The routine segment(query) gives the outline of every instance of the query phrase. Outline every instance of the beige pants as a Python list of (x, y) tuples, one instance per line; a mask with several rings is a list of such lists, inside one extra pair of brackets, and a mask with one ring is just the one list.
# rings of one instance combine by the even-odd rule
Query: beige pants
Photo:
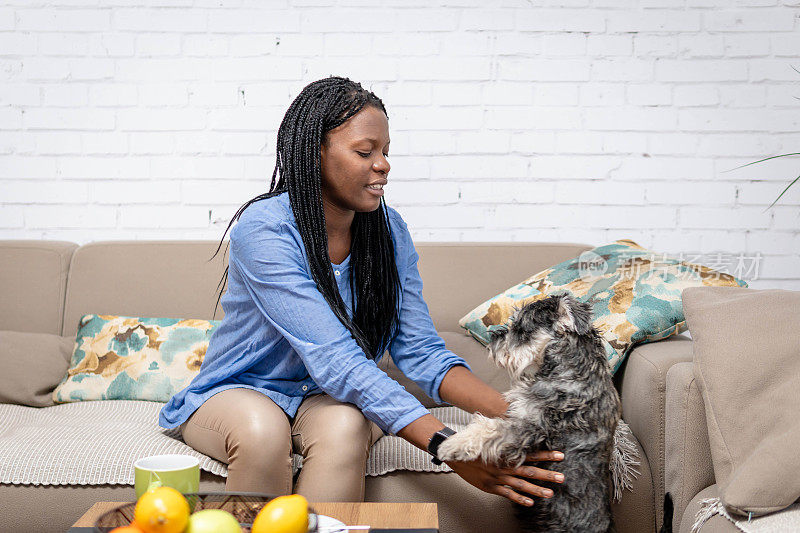
[(366, 419), (359, 409), (352, 404), (338, 402), (326, 394), (312, 395), (303, 400), (293, 421), (267, 396), (253, 389), (233, 388), (215, 394), (196, 410), (181, 427), (183, 438), (188, 445), (200, 452), (228, 464), (227, 491), (249, 491), (280, 495), (292, 493), (292, 450), (303, 455), (303, 464), (293, 491), (312, 501), (363, 501), (366, 463), (370, 447), (383, 433), (374, 423)]

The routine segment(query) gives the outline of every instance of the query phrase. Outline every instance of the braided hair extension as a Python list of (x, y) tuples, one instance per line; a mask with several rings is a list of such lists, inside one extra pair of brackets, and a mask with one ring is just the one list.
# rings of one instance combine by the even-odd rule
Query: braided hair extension
[[(250, 199), (233, 216), (222, 238), (247, 207), (253, 203), (288, 191), (291, 205), (308, 257), (312, 276), (323, 296), (339, 320), (345, 325), (368, 358), (375, 359), (385, 351), (399, 326), (397, 307), (398, 293), (401, 289), (385, 203), (382, 198), (379, 208), (371, 212), (356, 212), (351, 227), (351, 291), (358, 304), (350, 320), (334, 277), (328, 253), (328, 242), (322, 198), (321, 146), (328, 132), (342, 124), (366, 106), (372, 106), (387, 114), (381, 99), (358, 83), (342, 77), (332, 76), (307, 85), (290, 105), (279, 127), (277, 138), (276, 162), (269, 191)], [(219, 285), (218, 306), (228, 275), (228, 266)]]

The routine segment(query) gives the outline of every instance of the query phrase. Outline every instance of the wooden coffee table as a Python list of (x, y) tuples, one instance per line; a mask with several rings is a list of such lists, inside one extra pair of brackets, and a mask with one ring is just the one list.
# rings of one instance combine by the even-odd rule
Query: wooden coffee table
[[(438, 533), (438, 511), (436, 503), (394, 503), (372, 502), (357, 503), (343, 502), (311, 502), (311, 506), (320, 514), (330, 516), (343, 522), (347, 525), (370, 525), (372, 533), (395, 531), (406, 533), (418, 532), (423, 533)], [(100, 502), (95, 504), (82, 516), (75, 522), (68, 533), (81, 533), (91, 531), (96, 520), (101, 514), (125, 503), (126, 502)]]

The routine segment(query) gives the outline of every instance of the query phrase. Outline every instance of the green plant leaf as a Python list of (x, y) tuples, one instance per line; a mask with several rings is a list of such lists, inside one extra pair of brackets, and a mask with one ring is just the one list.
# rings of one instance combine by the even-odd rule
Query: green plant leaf
[(789, 153), (785, 154), (781, 154), (769, 157), (753, 162), (742, 165), (729, 170), (723, 171), (721, 172), (727, 172), (748, 166), (769, 160), (781, 157), (800, 156), (800, 153)]
[[(781, 154), (769, 157), (734, 168), (723, 172), (727, 172), (776, 158), (781, 157), (800, 156), (800, 153), (790, 153), (786, 154)], [(788, 184), (780, 194), (764, 211), (766, 211), (775, 205), (791, 186), (795, 184), (800, 178), (800, 176), (798, 176)], [(800, 74), (800, 70), (799, 70), (792, 65), (790, 65), (793, 70)], [(796, 95), (794, 98), (799, 99)]]
[(798, 176), (791, 182), (786, 187), (780, 194), (764, 211), (765, 211), (774, 206), (775, 204), (792, 185), (797, 182), (800, 178), (800, 176)]
[[(772, 159), (781, 157), (800, 156), (800, 153), (789, 153), (785, 154), (781, 154), (769, 157), (734, 168), (722, 172), (727, 172), (748, 166), (766, 161)], [(775, 205), (780, 198), (786, 193), (786, 191), (800, 179), (800, 175), (798, 177), (791, 181), (775, 200), (766, 208), (762, 212), (766, 211)]]

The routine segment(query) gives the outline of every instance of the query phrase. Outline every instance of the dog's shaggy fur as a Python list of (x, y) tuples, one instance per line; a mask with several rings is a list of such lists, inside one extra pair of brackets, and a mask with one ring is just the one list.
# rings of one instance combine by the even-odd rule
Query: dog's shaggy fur
[(447, 439), (440, 445), (438, 455), (444, 460), (466, 461), (480, 459), (488, 464), (519, 466), (523, 464), (528, 453), (541, 450), (562, 450), (566, 457), (561, 461), (538, 462), (536, 467), (562, 472), (566, 478), (563, 483), (533, 480), (535, 484), (553, 489), (553, 498), (536, 498), (532, 507), (515, 504), (524, 531), (573, 533), (608, 532), (614, 530), (610, 504), (611, 476), (609, 468), (616, 430), (621, 416), (620, 400), (612, 381), (600, 335), (592, 324), (592, 308), (568, 295), (562, 294), (535, 301), (516, 311), (506, 326), (492, 332), (489, 355), (498, 365), (507, 369), (512, 377), (512, 388), (504, 395), (510, 405), (505, 418), (490, 418), (477, 414), (466, 428)]

